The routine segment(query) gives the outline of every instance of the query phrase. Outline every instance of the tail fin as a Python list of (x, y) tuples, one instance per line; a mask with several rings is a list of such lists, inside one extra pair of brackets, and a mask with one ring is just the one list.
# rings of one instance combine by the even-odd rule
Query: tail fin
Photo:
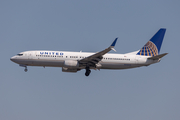
[(149, 40), (137, 54), (137, 55), (150, 56), (155, 56), (159, 54), (162, 43), (165, 33), (166, 29), (162, 28)]

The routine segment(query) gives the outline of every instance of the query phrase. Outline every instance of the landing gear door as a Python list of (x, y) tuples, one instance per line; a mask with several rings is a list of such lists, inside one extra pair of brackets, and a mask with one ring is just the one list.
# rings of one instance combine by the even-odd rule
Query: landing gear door
[(28, 59), (32, 59), (32, 54), (31, 51), (28, 55)]
[(29, 65), (33, 65), (33, 59), (32, 61), (33, 57), (33, 53), (31, 52), (28, 53)]

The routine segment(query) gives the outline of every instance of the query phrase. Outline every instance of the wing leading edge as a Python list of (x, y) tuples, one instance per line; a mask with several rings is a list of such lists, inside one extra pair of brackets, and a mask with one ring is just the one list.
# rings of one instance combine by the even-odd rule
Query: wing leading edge
[(97, 64), (103, 57), (102, 56), (112, 50), (116, 51), (115, 50), (114, 47), (116, 43), (118, 38), (116, 38), (110, 46), (104, 50), (96, 53), (83, 59), (79, 60), (79, 64), (84, 64), (90, 66), (95, 66), (95, 64)]

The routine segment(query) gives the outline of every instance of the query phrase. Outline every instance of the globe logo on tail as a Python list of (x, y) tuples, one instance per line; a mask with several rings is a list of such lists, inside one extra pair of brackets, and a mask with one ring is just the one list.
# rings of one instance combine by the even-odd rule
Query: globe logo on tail
[(154, 56), (158, 55), (158, 50), (156, 46), (153, 42), (149, 41), (148, 41), (141, 50), (137, 53), (138, 55), (149, 56)]

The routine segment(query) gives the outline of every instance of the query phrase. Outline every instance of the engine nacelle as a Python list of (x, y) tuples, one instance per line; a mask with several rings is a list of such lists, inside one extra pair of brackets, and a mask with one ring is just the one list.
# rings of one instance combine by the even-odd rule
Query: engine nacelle
[(74, 72), (74, 73), (78, 71), (76, 68), (70, 68), (62, 67), (62, 72)]
[(64, 63), (64, 67), (67, 68), (75, 68), (79, 67), (79, 65), (78, 61), (69, 60), (65, 60)]

